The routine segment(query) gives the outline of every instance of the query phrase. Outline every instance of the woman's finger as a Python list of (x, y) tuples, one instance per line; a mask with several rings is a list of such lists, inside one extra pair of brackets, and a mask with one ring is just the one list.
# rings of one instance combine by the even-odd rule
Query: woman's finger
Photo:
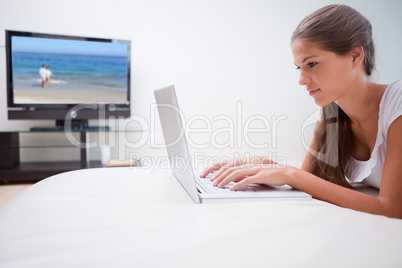
[(251, 167), (247, 164), (248, 165), (243, 165), (230, 167), (226, 169), (226, 170), (219, 174), (218, 173), (215, 179), (214, 177), (214, 186), (215, 186), (219, 185), (222, 181), (232, 173), (237, 170), (242, 169), (248, 168)]
[(246, 178), (236, 183), (229, 188), (231, 191), (235, 191), (247, 186), (251, 184), (257, 183), (258, 179), (258, 174), (254, 174), (256, 175), (249, 176)]
[(203, 170), (205, 171), (201, 172), (200, 177), (204, 178), (209, 174), (215, 171), (220, 169), (223, 164), (224, 163), (217, 163), (213, 165), (212, 166), (205, 169)]
[(223, 175), (227, 172), (228, 172), (229, 169), (233, 167), (233, 163), (229, 163), (227, 164), (222, 166), (214, 175), (210, 180), (212, 181), (216, 181), (219, 177), (224, 176), (226, 175)]
[(210, 180), (213, 181), (214, 181), (219, 177), (225, 172), (229, 169), (238, 165), (240, 161), (235, 159), (231, 159), (230, 161), (220, 167), (219, 172), (218, 170)]
[(258, 171), (258, 169), (252, 168), (248, 165), (244, 165), (246, 166), (237, 167), (231, 170), (231, 172), (226, 174), (225, 178), (221, 178), (221, 180), (219, 184), (216, 185), (221, 188), (228, 184), (229, 183), (235, 181), (241, 181), (250, 176), (251, 176), (255, 175)]

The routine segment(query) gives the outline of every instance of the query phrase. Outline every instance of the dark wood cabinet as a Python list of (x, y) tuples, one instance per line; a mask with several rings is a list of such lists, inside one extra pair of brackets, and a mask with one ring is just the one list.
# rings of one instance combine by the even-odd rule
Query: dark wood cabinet
[[(62, 162), (27, 162), (25, 163), (20, 161), (20, 151), (21, 147), (20, 142), (20, 132), (14, 131), (16, 132), (0, 132), (0, 184), (17, 183), (31, 183), (39, 181), (53, 175), (60, 173), (79, 169), (99, 167), (102, 166), (100, 161), (89, 161), (87, 152), (87, 148), (77, 148), (80, 152), (80, 161)], [(82, 143), (86, 144), (88, 132), (84, 131), (79, 132), (81, 144)], [(58, 147), (53, 145), (48, 145), (43, 147), (33, 146), (31, 147), (36, 149)], [(23, 131), (23, 133), (30, 133), (29, 131)], [(32, 131), (31, 133), (36, 133), (38, 132)]]

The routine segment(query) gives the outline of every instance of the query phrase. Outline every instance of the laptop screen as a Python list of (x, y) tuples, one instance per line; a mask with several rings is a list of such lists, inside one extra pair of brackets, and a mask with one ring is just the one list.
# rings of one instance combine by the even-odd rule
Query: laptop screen
[(191, 197), (196, 203), (200, 203), (198, 192), (194, 178), (194, 172), (191, 164), (191, 160), (185, 135), (183, 124), (181, 118), (181, 112), (178, 106), (177, 98), (175, 92), (174, 86), (173, 85), (157, 90), (154, 92), (157, 104), (158, 111), (170, 164), (173, 173)]

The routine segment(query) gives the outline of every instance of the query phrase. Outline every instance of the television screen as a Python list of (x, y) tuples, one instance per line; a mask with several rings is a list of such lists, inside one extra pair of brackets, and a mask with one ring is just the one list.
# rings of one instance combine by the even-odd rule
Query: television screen
[(54, 39), (50, 37), (20, 36), (11, 36), (11, 46), (13, 90), (13, 104), (59, 104), (98, 103), (127, 103), (128, 80), (127, 76), (128, 70), (128, 43), (59, 39)]
[[(56, 125), (60, 124), (69, 116), (75, 120), (101, 119), (106, 116), (125, 117), (130, 117), (130, 86), (131, 42), (126, 40), (86, 37), (73, 36), (28, 32), (12, 31), (6, 30), (7, 93), (8, 119), (56, 119)], [(72, 108), (76, 110), (72, 114)]]

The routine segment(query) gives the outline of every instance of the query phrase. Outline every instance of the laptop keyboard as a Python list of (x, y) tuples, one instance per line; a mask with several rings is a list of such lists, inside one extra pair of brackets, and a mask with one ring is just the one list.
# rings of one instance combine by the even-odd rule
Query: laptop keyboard
[[(215, 174), (211, 173), (204, 178), (202, 178), (196, 175), (195, 178), (197, 183), (205, 192), (210, 193), (226, 193), (235, 192), (228, 189), (234, 184), (236, 183), (232, 182), (231, 182), (226, 185), (222, 188), (217, 187), (213, 186), (213, 182), (209, 179)], [(235, 191), (237, 192), (254, 192), (254, 190), (250, 187), (245, 187), (238, 190)]]
[(208, 178), (204, 178), (196, 177), (196, 181), (197, 183), (205, 192), (210, 193), (226, 193), (230, 192), (229, 186), (227, 184), (225, 187), (221, 188), (213, 186), (213, 182)]

